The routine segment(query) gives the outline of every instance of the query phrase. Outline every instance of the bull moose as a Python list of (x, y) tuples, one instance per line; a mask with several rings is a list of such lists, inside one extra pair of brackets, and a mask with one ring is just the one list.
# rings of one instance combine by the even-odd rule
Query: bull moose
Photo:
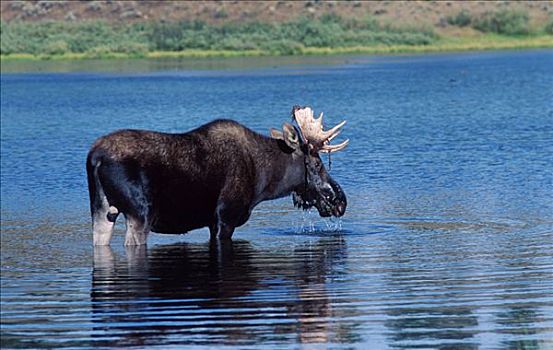
[(344, 215), (347, 204), (346, 197), (340, 186), (330, 177), (319, 156), (320, 152), (335, 152), (344, 149), (350, 140), (332, 146), (329, 142), (338, 135), (345, 121), (328, 130), (323, 130), (322, 113), (316, 120), (310, 107), (293, 106), (292, 115), (298, 127), (285, 122), (281, 131), (271, 128), (271, 137), (261, 135), (234, 121), (228, 120), (216, 120), (186, 133), (174, 134), (140, 130), (120, 130), (97, 139), (88, 154), (86, 166), (90, 199), (94, 245), (109, 245), (117, 216), (122, 213), (126, 219), (125, 245), (145, 245), (149, 231), (164, 233), (183, 233), (193, 229), (209, 227), (211, 239), (230, 239), (235, 229), (247, 222), (254, 207), (262, 201), (283, 197), (293, 193), (294, 205), (306, 209), (315, 206), (322, 217)]

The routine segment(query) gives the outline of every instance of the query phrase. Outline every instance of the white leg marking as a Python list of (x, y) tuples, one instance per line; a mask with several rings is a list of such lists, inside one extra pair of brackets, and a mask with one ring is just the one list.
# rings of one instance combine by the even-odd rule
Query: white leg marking
[(107, 215), (108, 213), (113, 214), (117, 214), (118, 210), (116, 207), (110, 206), (102, 190), (101, 194), (102, 196), (102, 208), (97, 211), (94, 215), (93, 220), (93, 244), (96, 246), (105, 245), (109, 245), (111, 240), (115, 223), (108, 220)]
[(95, 215), (94, 219), (93, 228), (93, 241), (95, 246), (105, 245), (109, 245), (113, 232), (114, 223), (107, 220), (106, 215)]
[(125, 242), (125, 246), (136, 245), (141, 245), (146, 244), (149, 231), (149, 227), (141, 222), (135, 219), (130, 216), (126, 216), (126, 229)]

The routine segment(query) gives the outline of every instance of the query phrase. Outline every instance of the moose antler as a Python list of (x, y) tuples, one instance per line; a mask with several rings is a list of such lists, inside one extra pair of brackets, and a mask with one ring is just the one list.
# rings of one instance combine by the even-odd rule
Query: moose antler
[(294, 106), (293, 111), (293, 116), (299, 127), (304, 142), (310, 145), (313, 151), (330, 153), (339, 151), (345, 148), (349, 142), (349, 138), (337, 145), (330, 145), (329, 142), (335, 138), (342, 131), (339, 129), (345, 125), (346, 121), (343, 121), (334, 127), (324, 132), (322, 121), (323, 113), (321, 113), (317, 119), (314, 118), (314, 114), (310, 107), (301, 108), (298, 106)]

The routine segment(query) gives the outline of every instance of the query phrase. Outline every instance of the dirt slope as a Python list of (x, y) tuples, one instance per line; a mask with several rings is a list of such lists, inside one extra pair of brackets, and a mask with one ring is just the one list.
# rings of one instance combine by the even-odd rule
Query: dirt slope
[(327, 13), (334, 13), (344, 17), (354, 17), (373, 16), (384, 22), (392, 22), (426, 24), (433, 26), (439, 31), (448, 30), (445, 18), (458, 13), (463, 8), (474, 14), (497, 10), (504, 8), (523, 9), (529, 13), (532, 24), (538, 25), (546, 21), (553, 13), (553, 1), (419, 1), (208, 1), (195, 2), (181, 1), (7, 1), (1, 0), (1, 18), (5, 21), (19, 20), (26, 21), (55, 20), (77, 21), (102, 19), (112, 22), (124, 21), (129, 22), (156, 20), (164, 20), (171, 21), (185, 19), (190, 20), (197, 19), (210, 23), (222, 23), (230, 21), (286, 21), (298, 16), (317, 17)]

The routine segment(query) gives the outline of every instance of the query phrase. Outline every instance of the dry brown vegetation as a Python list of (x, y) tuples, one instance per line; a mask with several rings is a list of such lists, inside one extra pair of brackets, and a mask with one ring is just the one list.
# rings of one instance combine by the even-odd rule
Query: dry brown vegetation
[(16, 20), (25, 21), (60, 20), (66, 21), (105, 20), (112, 22), (120, 22), (200, 20), (210, 24), (218, 24), (230, 22), (258, 21), (263, 22), (286, 22), (300, 17), (319, 18), (325, 14), (335, 14), (345, 18), (360, 18), (371, 16), (385, 23), (422, 24), (433, 26), (438, 33), (453, 34), (459, 29), (447, 24), (447, 18), (465, 10), (476, 16), (487, 12), (505, 9), (525, 11), (529, 16), (531, 26), (541, 26), (553, 15), (553, 1), (547, 1), (332, 1), (117, 1), (46, 1), (1, 1), (1, 19), (8, 22)]

